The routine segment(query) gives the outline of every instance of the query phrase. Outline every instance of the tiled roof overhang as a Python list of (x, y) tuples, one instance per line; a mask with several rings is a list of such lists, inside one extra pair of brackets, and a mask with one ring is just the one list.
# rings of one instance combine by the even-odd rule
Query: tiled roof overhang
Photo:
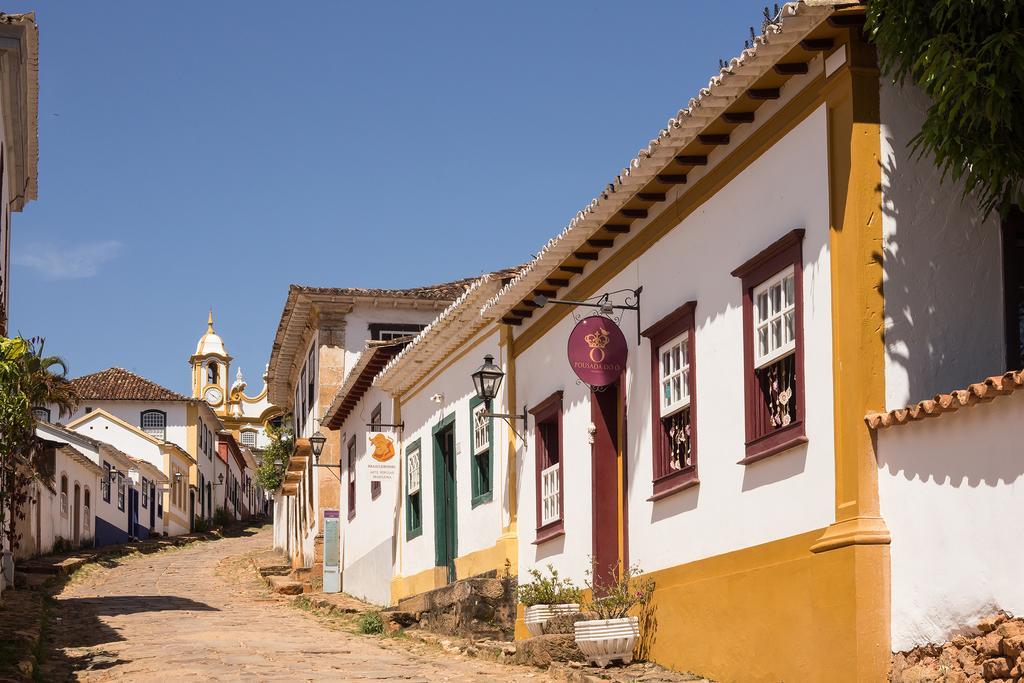
[[(480, 308), (482, 316), (516, 326), (531, 315), (536, 295), (556, 296), (574, 275), (582, 274), (587, 264), (597, 260), (600, 250), (611, 247), (617, 235), (629, 232), (632, 221), (646, 218), (649, 207), (665, 200), (666, 189), (685, 183), (688, 170), (707, 163), (706, 150), (729, 142), (728, 129), (753, 121), (753, 109), (763, 100), (779, 98), (778, 88), (755, 88), (768, 73), (782, 77), (806, 73), (807, 61), (780, 64), (780, 60), (797, 48), (813, 53), (831, 49), (831, 41), (804, 39), (835, 12), (834, 5), (847, 4), (836, 0), (814, 0), (786, 3), (775, 18), (764, 23), (761, 34), (748, 47), (722, 67), (717, 75), (648, 143), (597, 197), (577, 213), (564, 230), (546, 243), (537, 256), (518, 275)], [(863, 8), (834, 19), (853, 24), (862, 20)], [(702, 154), (691, 154), (694, 145)]]
[(38, 31), (34, 13), (18, 14), (0, 14), (0, 52), (4, 57), (4, 64), (2, 100), (6, 103), (4, 113), (7, 130), (11, 132), (11, 139), (7, 139), (7, 146), (11, 153), (11, 210), (21, 211), (26, 203), (37, 198), (38, 172), (38, 67), (39, 62)]
[(479, 315), (480, 306), (502, 286), (502, 273), (489, 273), (476, 280), (464, 293), (413, 339), (377, 376), (374, 383), (393, 396), (401, 396), (426, 376), (457, 348), (471, 339), (491, 321)]
[(1000, 396), (1006, 396), (1024, 388), (1024, 370), (1008, 372), (1002, 375), (988, 377), (984, 381), (970, 385), (966, 388), (949, 393), (936, 395), (934, 399), (922, 401), (910, 406), (882, 413), (872, 412), (865, 415), (865, 420), (870, 428), (875, 430), (938, 416), (956, 411), (961, 408), (989, 402)]
[(378, 305), (393, 308), (440, 310), (461, 293), (472, 280), (459, 280), (454, 282), (404, 290), (311, 287), (294, 284), (290, 286), (272, 348), (267, 381), (270, 403), (290, 411), (292, 402), (291, 387), (301, 364), (308, 338), (321, 316), (336, 316), (340, 318), (351, 311), (356, 304)]
[(342, 386), (335, 395), (330, 406), (321, 422), (331, 429), (340, 429), (345, 420), (368, 389), (372, 386), (374, 378), (397, 353), (410, 341), (411, 337), (405, 339), (387, 342), (370, 342), (355, 365), (346, 377)]

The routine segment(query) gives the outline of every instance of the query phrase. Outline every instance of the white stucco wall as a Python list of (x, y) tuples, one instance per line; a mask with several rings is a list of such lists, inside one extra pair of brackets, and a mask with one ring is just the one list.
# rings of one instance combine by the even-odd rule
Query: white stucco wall
[[(75, 501), (74, 491), (77, 483), (79, 487), (78, 516), (79, 546), (92, 547), (95, 530), (95, 519), (99, 489), (99, 475), (95, 468), (89, 467), (67, 455), (62, 449), (58, 448), (55, 457), (55, 474), (52, 492), (40, 482), (32, 483), (32, 501), (27, 505), (27, 517), (19, 522), (18, 526), (23, 535), (18, 551), (18, 558), (48, 554), (52, 552), (55, 540), (59, 537), (70, 542), (74, 541)], [(61, 513), (61, 476), (67, 476), (67, 514)], [(86, 490), (90, 495), (90, 508), (87, 515), (85, 505)]]
[(879, 491), (882, 514), (892, 536), (891, 554), (892, 650), (903, 651), (925, 643), (943, 642), (1001, 608), (1019, 616), (1024, 614), (1024, 546), (1019, 542), (1024, 535), (1024, 461), (1019, 433), (1024, 419), (1024, 393), (1020, 392), (936, 418), (878, 430)]
[(293, 517), (294, 497), (278, 493), (274, 495), (272, 507), (273, 521), (273, 548), (283, 553), (286, 557), (290, 557), (291, 544), (289, 530), (291, 526)]
[(93, 439), (107, 443), (127, 454), (150, 463), (165, 474), (169, 475), (164, 464), (164, 457), (158, 445), (101, 414), (93, 413), (90, 419), (74, 427), (75, 431)]
[[(167, 417), (166, 426), (166, 441), (171, 442), (188, 451), (187, 436), (187, 421), (186, 402), (125, 401), (105, 401), (87, 400), (82, 402), (78, 409), (66, 422), (70, 423), (87, 414), (86, 408), (101, 409), (122, 420), (133, 427), (141, 428), (141, 413), (146, 410), (154, 409), (164, 411)], [(216, 431), (217, 425), (208, 417), (208, 425), (212, 431)], [(88, 434), (94, 438), (105, 440), (99, 436)]]
[[(410, 576), (435, 566), (434, 452), (432, 428), (451, 414), (455, 415), (457, 540), (457, 555), (461, 556), (494, 546), (502, 531), (506, 479), (507, 426), (503, 420), (493, 419), (492, 501), (473, 506), (470, 449), (471, 412), (470, 401), (476, 395), (470, 374), (481, 365), (484, 354), (490, 354), (502, 365), (505, 360), (497, 332), (493, 329), (476, 338), (482, 340), (477, 346), (457, 360), (437, 377), (416, 387), (415, 393), (404, 398), (401, 415), (406, 427), (403, 440), (403, 458), (409, 445), (419, 438), (421, 446), (422, 535), (409, 541), (406, 537), (406, 481), (402, 482), (402, 506), (400, 524), (403, 541), (400, 555), (396, 560), (396, 576)], [(494, 412), (507, 412), (499, 399), (493, 406)], [(443, 394), (443, 405), (431, 401), (431, 395)]]
[[(381, 404), (381, 423), (386, 424), (393, 423), (390, 397), (378, 388), (372, 386), (356, 405), (341, 427), (342, 458), (341, 515), (342, 588), (347, 593), (380, 605), (390, 604), (390, 584), (393, 565), (398, 493), (402, 474), (397, 472), (395, 481), (381, 483), (381, 493), (375, 500), (371, 495), (369, 472), (371, 446), (367, 438), (369, 431), (366, 426), (375, 407)], [(357, 447), (356, 478), (356, 516), (349, 521), (347, 444), (354, 435)], [(395, 448), (402, 448), (399, 440)]]
[(351, 312), (345, 316), (346, 325), (345, 329), (346, 371), (354, 366), (365, 347), (365, 342), (371, 338), (369, 326), (371, 323), (428, 324), (440, 313), (444, 306), (434, 309), (418, 309), (394, 308), (385, 303), (380, 306), (375, 306), (364, 304), (356, 304)]
[[(650, 347), (646, 339), (637, 348), (635, 314), (627, 311), (621, 323), (630, 348), (627, 373), (629, 558), (648, 571), (672, 566), (828, 526), (834, 519), (834, 461), (830, 266), (828, 248), (829, 202), (825, 109), (821, 106), (662, 239), (600, 288), (606, 292), (643, 285), (641, 328), (648, 327), (689, 300), (696, 300), (695, 339), (699, 485), (654, 503), (647, 500), (652, 494), (650, 387)], [(809, 443), (747, 466), (736, 464), (744, 455), (742, 287), (731, 271), (795, 228), (804, 228), (803, 263), (806, 432)], [(565, 356), (566, 341), (575, 322), (569, 315), (517, 358), (518, 400), (532, 407), (557, 390), (563, 390), (563, 465), (565, 536), (536, 546), (534, 420), (520, 454), (520, 572), (549, 563), (580, 583), (592, 552), (591, 453), (588, 436), (591, 414), (588, 388), (577, 384)]]
[(930, 158), (917, 159), (906, 145), (919, 130), (930, 102), (916, 87), (897, 87), (884, 77), (881, 82), (881, 146), (883, 170), (883, 248), (885, 311), (885, 376), (887, 409), (896, 409), (1005, 371), (1003, 324), (1000, 231), (998, 214), (983, 222), (973, 200), (963, 201), (961, 186), (948, 179), (941, 183), (942, 174)]
[[(130, 465), (129, 461), (120, 457), (107, 456), (108, 449), (104, 448), (102, 454), (99, 448), (93, 446), (80, 439), (45, 425), (38, 425), (37, 430), (40, 435), (49, 440), (69, 444), (85, 457), (101, 468), (105, 462), (109, 462), (111, 466), (127, 470)], [(126, 530), (128, 517), (127, 504), (124, 510), (118, 510), (117, 503), (116, 478), (112, 485), (110, 498), (109, 502), (103, 500), (101, 486), (98, 478), (92, 496), (93, 516), (102, 519), (118, 529)], [(92, 534), (96, 533), (95, 518), (92, 524)], [(162, 520), (157, 523), (162, 526)]]

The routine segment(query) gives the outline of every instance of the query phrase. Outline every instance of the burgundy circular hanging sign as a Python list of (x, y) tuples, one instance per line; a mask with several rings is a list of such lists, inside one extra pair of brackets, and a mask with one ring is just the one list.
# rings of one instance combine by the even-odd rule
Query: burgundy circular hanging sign
[(595, 315), (584, 318), (578, 322), (569, 336), (567, 348), (568, 358), (571, 367), (580, 380), (593, 387), (607, 386), (617, 380), (625, 369), (627, 358), (627, 343), (621, 330), (613, 321), (602, 316)]

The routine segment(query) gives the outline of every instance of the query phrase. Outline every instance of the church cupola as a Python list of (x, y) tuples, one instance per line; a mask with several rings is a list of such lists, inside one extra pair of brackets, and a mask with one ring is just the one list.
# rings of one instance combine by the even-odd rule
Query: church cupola
[(193, 398), (202, 399), (214, 407), (222, 406), (228, 394), (227, 388), (229, 367), (232, 359), (227, 353), (222, 339), (214, 330), (212, 309), (211, 308), (206, 332), (199, 340), (195, 353), (190, 359), (192, 374)]

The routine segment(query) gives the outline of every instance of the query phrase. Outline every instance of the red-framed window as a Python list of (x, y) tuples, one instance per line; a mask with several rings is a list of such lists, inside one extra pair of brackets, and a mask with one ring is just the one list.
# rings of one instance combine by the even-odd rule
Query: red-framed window
[(746, 449), (742, 464), (751, 463), (806, 442), (805, 427), (803, 332), (802, 243), (804, 231), (796, 228), (731, 273), (742, 281), (743, 302), (744, 385)]
[(534, 544), (540, 544), (564, 534), (564, 486), (562, 415), (562, 391), (557, 391), (533, 408), (530, 413), (534, 418), (535, 445), (536, 537)]
[(696, 372), (695, 333), (694, 316), (697, 302), (689, 301), (645, 330), (642, 334), (649, 339), (651, 346), (651, 395), (653, 476), (651, 500), (657, 500), (697, 484)]
[[(348, 442), (347, 451), (347, 465), (348, 469), (347, 476), (347, 490), (348, 520), (354, 519), (356, 513), (356, 438), (354, 434)], [(312, 492), (310, 496), (312, 499)]]

